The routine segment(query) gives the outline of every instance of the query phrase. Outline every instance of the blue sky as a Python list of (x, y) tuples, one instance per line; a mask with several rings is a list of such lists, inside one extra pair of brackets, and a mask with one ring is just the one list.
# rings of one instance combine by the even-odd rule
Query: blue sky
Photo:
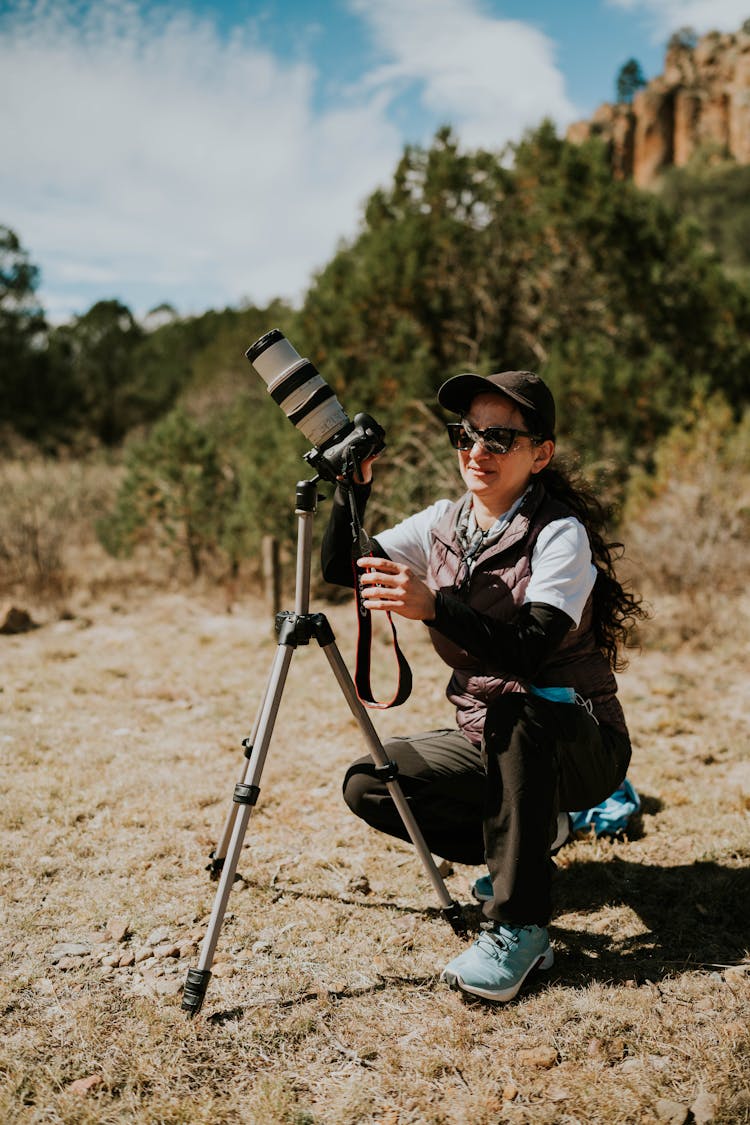
[(50, 317), (58, 321), (83, 312), (97, 299), (118, 297), (140, 316), (165, 301), (184, 314), (246, 302), (262, 304), (278, 294), (296, 302), (343, 238), (354, 236), (364, 200), (378, 185), (388, 183), (404, 143), (428, 144), (437, 126), (450, 122), (464, 145), (498, 150), (548, 115), (561, 130), (613, 97), (615, 74), (628, 57), (638, 58), (648, 79), (660, 73), (668, 34), (680, 26), (733, 31), (750, 15), (750, 0), (320, 0), (248, 0), (151, 3), (135, 0), (0, 0), (0, 222), (14, 229), (42, 274), (39, 296)]

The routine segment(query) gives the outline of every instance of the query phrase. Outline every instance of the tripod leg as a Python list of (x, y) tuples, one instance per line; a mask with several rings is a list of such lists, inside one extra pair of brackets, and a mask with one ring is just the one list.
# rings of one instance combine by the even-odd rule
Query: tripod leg
[[(229, 846), (237, 813), (238, 805), (233, 802), (228, 813), (221, 835), (216, 846), (209, 856), (210, 862), (207, 867), (212, 881), (219, 878)], [(266, 698), (273, 689), (274, 671), (273, 665), (267, 686), (258, 709), (252, 733), (242, 742), (246, 749), (246, 759), (250, 758), (256, 744), (258, 732)], [(243, 782), (248, 768), (246, 761), (239, 780)]]
[[(437, 895), (448, 920), (456, 930), (461, 929), (461, 907), (450, 895), (408, 803), (398, 782), (393, 778), (386, 781), (387, 787), (407, 831), (418, 853)], [(357, 693), (354, 683), (335, 642), (333, 639), (322, 646), (352, 713), (357, 721), (368, 744), (370, 753), (377, 765), (385, 767), (389, 764), (383, 746)]]
[(210, 970), (238, 863), (251, 811), (257, 800), (259, 785), (293, 651), (292, 645), (279, 645), (257, 725), (256, 744), (242, 781), (235, 787), (234, 796), (235, 809), (230, 839), (206, 934), (202, 946), (197, 969), (188, 970), (181, 1006), (192, 1018), (200, 1010), (211, 975)]

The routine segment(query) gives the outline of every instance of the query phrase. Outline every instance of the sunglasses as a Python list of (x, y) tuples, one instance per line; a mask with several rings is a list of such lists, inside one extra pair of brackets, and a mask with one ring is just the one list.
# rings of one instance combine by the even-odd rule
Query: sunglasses
[(446, 427), (451, 445), (456, 449), (463, 451), (470, 451), (476, 442), (481, 443), (488, 452), (496, 454), (507, 454), (513, 447), (517, 438), (522, 437), (528, 437), (537, 442), (541, 440), (540, 436), (526, 431), (508, 427), (490, 427), (484, 430), (476, 430), (465, 420), (459, 423), (448, 423)]

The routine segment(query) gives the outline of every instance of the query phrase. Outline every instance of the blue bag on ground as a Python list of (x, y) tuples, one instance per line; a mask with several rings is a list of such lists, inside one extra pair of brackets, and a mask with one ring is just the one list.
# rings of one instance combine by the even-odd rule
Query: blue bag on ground
[(632, 815), (639, 811), (641, 804), (639, 796), (627, 777), (620, 786), (612, 795), (595, 807), (580, 811), (570, 813), (572, 834), (590, 831), (593, 827), (596, 836), (609, 835), (614, 836), (624, 831)]

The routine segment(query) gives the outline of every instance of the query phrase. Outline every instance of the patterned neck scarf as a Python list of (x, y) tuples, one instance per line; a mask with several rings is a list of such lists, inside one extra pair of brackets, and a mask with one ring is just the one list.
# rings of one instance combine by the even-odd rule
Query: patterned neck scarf
[(530, 485), (506, 512), (502, 513), (488, 529), (480, 528), (476, 520), (471, 495), (467, 496), (460, 511), (456, 527), (457, 538), (468, 574), (471, 574), (476, 558), (482, 550), (495, 544), (506, 530), (532, 486)]

